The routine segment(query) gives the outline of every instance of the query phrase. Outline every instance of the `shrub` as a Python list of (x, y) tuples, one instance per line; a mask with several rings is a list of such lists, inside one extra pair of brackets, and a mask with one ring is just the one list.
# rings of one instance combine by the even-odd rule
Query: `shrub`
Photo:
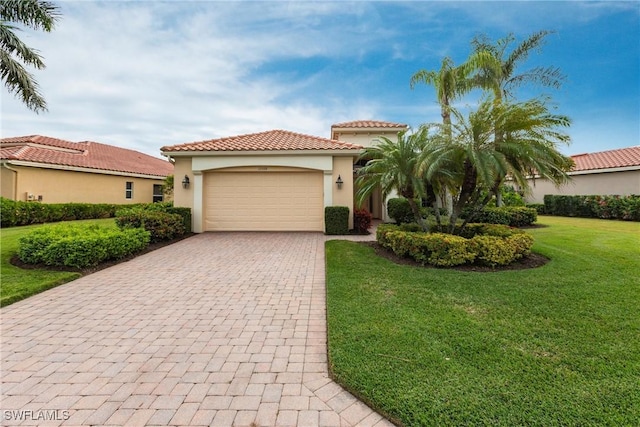
[(506, 265), (515, 260), (516, 256), (514, 246), (510, 245), (505, 239), (495, 236), (479, 235), (472, 238), (471, 240), (474, 250), (477, 254), (477, 259), (479, 263), (493, 267), (497, 265)]
[(535, 209), (538, 215), (543, 215), (547, 212), (545, 212), (545, 207), (544, 203), (533, 203), (531, 204), (527, 204), (526, 207), (533, 209)]
[(152, 243), (164, 240), (170, 240), (185, 234), (185, 230), (182, 216), (154, 210), (148, 210), (137, 208), (118, 211), (116, 218), (116, 224), (121, 229), (142, 228), (150, 233), (150, 240)]
[(329, 206), (325, 208), (325, 232), (329, 235), (343, 235), (348, 234), (349, 228), (348, 224), (349, 218), (349, 208), (345, 206)]
[(181, 216), (184, 229), (184, 233), (192, 233), (192, 215), (191, 208), (185, 207), (175, 207), (171, 206), (166, 209), (166, 213), (179, 215)]
[(1, 227), (7, 227), (73, 220), (110, 218), (114, 216), (118, 205), (110, 204), (97, 204), (75, 203), (53, 204), (46, 204), (38, 202), (15, 201), (4, 198), (0, 198), (1, 204)]
[(466, 234), (461, 236), (437, 232), (425, 233), (417, 230), (409, 224), (404, 224), (400, 226), (389, 224), (381, 224), (377, 230), (377, 240), (380, 245), (391, 250), (400, 257), (408, 257), (424, 264), (430, 264), (436, 266), (451, 266), (476, 263), (490, 266), (505, 265), (530, 254), (530, 250), (533, 244), (533, 237), (523, 231), (503, 225), (489, 224), (470, 224), (465, 228)]
[(399, 226), (395, 224), (391, 224), (385, 223), (387, 224), (381, 224), (377, 226), (376, 233), (376, 241), (382, 246), (386, 248), (390, 248), (389, 243), (387, 236), (390, 232), (399, 230)]
[[(530, 226), (537, 221), (537, 211), (531, 208), (516, 206), (505, 206), (503, 207), (494, 208), (488, 207), (477, 213), (472, 218), (473, 222), (481, 223), (500, 224), (508, 225), (514, 227)], [(464, 216), (468, 218), (469, 212), (465, 212)]]
[(390, 218), (396, 222), (396, 224), (410, 223), (415, 221), (415, 216), (410, 207), (407, 199), (403, 198), (393, 198), (388, 200), (387, 205), (387, 211)]
[(576, 195), (572, 196), (558, 195), (544, 195), (545, 214), (561, 216), (575, 216), (591, 218), (627, 220), (634, 221), (640, 221), (640, 195), (630, 195), (626, 196), (612, 195)]
[(476, 256), (469, 244), (469, 240), (462, 237), (443, 233), (418, 233), (420, 246), (413, 257), (419, 262), (431, 264), (437, 266), (454, 266), (473, 262)]
[(110, 259), (119, 259), (144, 249), (149, 243), (149, 233), (141, 229), (134, 229), (120, 230), (90, 225), (60, 224), (38, 228), (20, 239), (18, 255), (23, 262), (31, 264), (43, 264), (51, 266), (62, 266), (78, 268), (93, 266)]
[(372, 222), (372, 215), (368, 210), (364, 209), (354, 209), (354, 230), (359, 233), (364, 233), (368, 232), (369, 228), (371, 228)]

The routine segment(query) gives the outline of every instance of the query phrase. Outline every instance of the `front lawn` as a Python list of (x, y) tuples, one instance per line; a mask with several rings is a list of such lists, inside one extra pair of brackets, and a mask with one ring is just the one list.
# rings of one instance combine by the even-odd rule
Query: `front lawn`
[(372, 248), (353, 242), (331, 241), (326, 243), (328, 324), (330, 368), (336, 380), (391, 419), (405, 426), (514, 425), (635, 425), (640, 418), (640, 223), (542, 216), (538, 222), (545, 227), (528, 230), (537, 238), (533, 250), (552, 259), (546, 266), (528, 270), (481, 273), (421, 268), (395, 264), (375, 255)]
[[(10, 264), (11, 257), (16, 254), (18, 250), (20, 237), (35, 229), (46, 225), (34, 225), (0, 229), (0, 276), (1, 280), (0, 295), (0, 306), (4, 306), (58, 285), (71, 281), (79, 277), (79, 273), (74, 272), (28, 269), (22, 269)], [(114, 218), (107, 219), (74, 221), (74, 223), (85, 224), (97, 224), (116, 227)]]

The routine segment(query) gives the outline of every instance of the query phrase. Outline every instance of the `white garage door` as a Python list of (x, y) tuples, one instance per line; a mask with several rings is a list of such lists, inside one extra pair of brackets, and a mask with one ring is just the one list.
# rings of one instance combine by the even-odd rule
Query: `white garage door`
[(204, 214), (206, 231), (323, 231), (323, 172), (212, 172), (204, 175)]

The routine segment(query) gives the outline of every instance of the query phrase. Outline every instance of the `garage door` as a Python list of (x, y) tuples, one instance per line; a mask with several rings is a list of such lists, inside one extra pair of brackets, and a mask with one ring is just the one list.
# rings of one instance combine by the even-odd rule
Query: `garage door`
[(206, 231), (323, 231), (323, 172), (306, 172), (214, 172), (205, 174), (204, 181), (204, 227)]

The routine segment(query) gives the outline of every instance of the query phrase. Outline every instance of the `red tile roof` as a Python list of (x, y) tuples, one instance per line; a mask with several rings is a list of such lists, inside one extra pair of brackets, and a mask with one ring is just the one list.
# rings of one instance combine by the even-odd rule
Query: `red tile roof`
[(634, 166), (640, 166), (640, 146), (635, 146), (626, 148), (605, 151), (592, 153), (588, 153), (570, 156), (575, 163), (574, 171), (579, 171), (605, 169), (629, 167)]
[(173, 173), (173, 166), (170, 162), (135, 151), (95, 142), (72, 142), (44, 136), (33, 135), (0, 139), (0, 159), (5, 160), (21, 161), (101, 170), (107, 171), (138, 174), (163, 177)]
[(369, 120), (358, 120), (356, 121), (352, 121), (339, 123), (332, 125), (332, 128), (405, 128), (408, 126), (405, 124), (381, 121)]
[(163, 147), (161, 149), (162, 152), (181, 152), (204, 151), (273, 151), (306, 150), (360, 150), (362, 146), (354, 144), (281, 130), (272, 130), (264, 132), (228, 137)]

